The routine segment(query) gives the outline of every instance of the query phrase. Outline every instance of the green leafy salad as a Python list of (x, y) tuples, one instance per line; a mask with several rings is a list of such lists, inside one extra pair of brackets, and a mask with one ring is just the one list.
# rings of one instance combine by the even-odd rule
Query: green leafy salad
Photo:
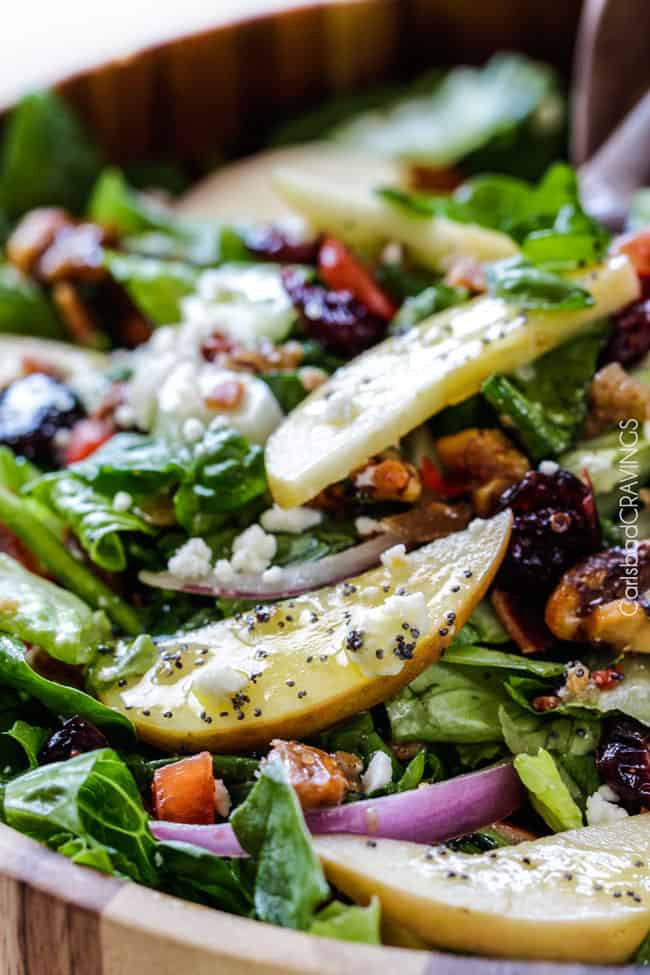
[(227, 912), (330, 938), (517, 958), (612, 963), (650, 958), (650, 611), (650, 237), (646, 189), (638, 195), (625, 234), (614, 237), (582, 208), (576, 172), (564, 160), (567, 104), (552, 70), (515, 54), (501, 54), (481, 68), (457, 68), (402, 87), (339, 100), (272, 133), (272, 151), (223, 167), (188, 192), (182, 169), (167, 164), (120, 170), (108, 164), (60, 97), (46, 91), (24, 97), (5, 122), (0, 162), (0, 821), (86, 867)]

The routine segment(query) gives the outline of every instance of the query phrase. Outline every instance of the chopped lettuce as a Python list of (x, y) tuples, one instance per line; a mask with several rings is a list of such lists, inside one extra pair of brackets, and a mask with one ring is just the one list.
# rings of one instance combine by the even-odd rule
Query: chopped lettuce
[(181, 320), (181, 300), (196, 290), (200, 271), (180, 261), (169, 261), (132, 254), (107, 251), (104, 258), (106, 265), (115, 279), (124, 286), (133, 302), (147, 318), (157, 325), (174, 324)]
[(341, 940), (371, 944), (381, 945), (380, 929), (381, 913), (381, 905), (378, 897), (374, 896), (366, 907), (355, 905), (346, 905), (339, 901), (333, 901), (316, 914), (309, 928), (309, 933), (323, 937), (335, 938)]
[(59, 339), (64, 337), (62, 326), (51, 303), (42, 289), (37, 283), (21, 274), (16, 268), (8, 264), (0, 264), (0, 332), (31, 335), (47, 338)]
[(437, 283), (427, 287), (416, 295), (407, 299), (391, 322), (390, 332), (394, 334), (405, 332), (429, 316), (465, 301), (469, 298), (469, 293), (466, 288), (449, 286), (442, 283)]
[(203, 904), (238, 915), (248, 915), (252, 907), (248, 884), (237, 860), (221, 858), (203, 849), (185, 842), (158, 842), (156, 849), (156, 860), (159, 864), (161, 887), (169, 893), (193, 902)]
[(532, 805), (552, 830), (558, 832), (581, 827), (583, 823), (582, 813), (572, 797), (555, 761), (549, 752), (540, 747), (536, 755), (521, 753), (514, 758), (514, 766), (529, 795)]

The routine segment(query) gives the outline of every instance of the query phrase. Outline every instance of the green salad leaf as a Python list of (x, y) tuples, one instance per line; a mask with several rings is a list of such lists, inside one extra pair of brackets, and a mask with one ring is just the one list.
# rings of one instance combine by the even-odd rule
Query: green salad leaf
[(112, 496), (119, 491), (124, 491), (135, 497), (157, 494), (180, 480), (189, 455), (185, 447), (171, 444), (164, 440), (137, 433), (118, 433), (86, 459), (69, 467), (68, 471), (94, 487), (98, 491), (108, 496)]
[(64, 339), (63, 327), (50, 301), (41, 287), (34, 281), (26, 277), (12, 265), (0, 263), (0, 333), (24, 334), (53, 339)]
[(519, 257), (513, 257), (487, 265), (487, 281), (489, 293), (495, 296), (516, 304), (523, 309), (535, 309), (549, 311), (575, 310), (588, 307), (594, 304), (594, 300), (589, 292), (570, 279), (562, 277), (558, 274), (531, 264)]
[(407, 298), (391, 322), (389, 330), (391, 334), (401, 334), (431, 315), (464, 302), (470, 297), (467, 289), (460, 287), (454, 287), (440, 283), (429, 286), (414, 296)]
[(314, 851), (295, 792), (288, 783), (284, 770), (279, 763), (269, 762), (261, 771), (259, 779), (247, 798), (231, 815), (231, 823), (241, 845), (257, 862), (255, 878), (254, 897), (255, 910), (259, 919), (286, 927), (307, 930), (313, 921), (315, 910), (330, 894), (319, 860)]
[(529, 795), (532, 805), (552, 830), (558, 832), (581, 827), (583, 823), (582, 813), (572, 797), (551, 754), (541, 747), (534, 756), (523, 752), (514, 758), (514, 766)]
[(159, 864), (161, 883), (162, 888), (173, 895), (197, 903), (203, 904), (238, 915), (246, 915), (251, 912), (253, 904), (237, 861), (221, 858), (201, 848), (184, 842), (158, 842), (156, 849), (156, 860)]
[(9, 729), (0, 734), (0, 762), (2, 766), (1, 777), (11, 777), (27, 768), (31, 769), (38, 766), (38, 757), (42, 747), (50, 736), (51, 731), (19, 719), (15, 721)]
[(75, 757), (63, 762), (48, 764), (32, 770), (10, 781), (5, 788), (4, 813), (8, 825), (54, 849), (78, 859), (80, 853), (90, 851), (96, 860), (99, 852), (105, 867), (109, 861), (115, 871), (147, 885), (156, 886), (158, 874), (154, 861), (156, 844), (148, 829), (148, 818), (135, 782), (126, 765), (112, 749), (102, 749)]
[(379, 945), (381, 941), (380, 931), (381, 913), (381, 905), (378, 897), (374, 896), (366, 907), (355, 905), (346, 905), (338, 901), (333, 901), (316, 914), (309, 928), (309, 933), (323, 937), (328, 937), (348, 941)]
[(199, 270), (181, 261), (161, 260), (157, 258), (128, 253), (107, 251), (104, 260), (113, 277), (125, 288), (133, 302), (147, 318), (157, 325), (173, 324), (182, 320), (181, 300), (196, 290), (198, 282)]

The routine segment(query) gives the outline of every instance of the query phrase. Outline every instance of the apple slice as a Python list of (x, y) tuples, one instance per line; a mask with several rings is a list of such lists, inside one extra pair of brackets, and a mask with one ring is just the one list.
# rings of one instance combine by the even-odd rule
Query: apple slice
[(365, 904), (373, 894), (380, 897), (384, 919), (403, 927), (430, 945), (455, 951), (508, 957), (608, 964), (628, 961), (650, 928), (650, 816), (640, 815), (613, 824), (576, 830), (479, 855), (457, 854), (443, 847), (432, 848), (408, 842), (343, 835), (314, 837), (313, 841), (331, 883), (354, 900)]
[(454, 256), (463, 255), (482, 261), (495, 260), (517, 254), (517, 244), (506, 234), (473, 224), (456, 222), (444, 217), (430, 217), (410, 213), (382, 198), (373, 190), (394, 184), (398, 181), (376, 180), (355, 183), (322, 175), (310, 167), (292, 168), (284, 165), (276, 170), (273, 177), (273, 185), (279, 196), (318, 230), (325, 231), (364, 251), (375, 252), (388, 241), (396, 241), (405, 245), (418, 263), (436, 270), (443, 269)]
[(273, 605), (261, 606), (243, 617), (232, 618), (159, 642), (155, 652), (135, 643), (118, 647), (117, 656), (100, 656), (89, 676), (91, 684), (106, 705), (126, 713), (136, 726), (140, 739), (168, 750), (236, 751), (262, 746), (278, 735), (287, 738), (308, 735), (389, 697), (442, 654), (487, 589), (502, 560), (510, 536), (511, 516), (508, 510), (489, 520), (476, 520), (466, 529), (405, 555), (401, 546), (384, 555), (384, 564), (344, 583)]
[(463, 400), (478, 392), (483, 381), (494, 372), (508, 372), (527, 363), (572, 337), (588, 324), (623, 307), (638, 295), (638, 279), (628, 259), (616, 256), (589, 273), (582, 281), (594, 297), (594, 306), (577, 311), (522, 313), (520, 309), (499, 299), (483, 297), (432, 316), (405, 334), (388, 338), (340, 369), (291, 413), (269, 439), (266, 450), (266, 466), (272, 494), (278, 504), (289, 507), (303, 504), (329, 485), (345, 477), (373, 455), (398, 442), (406, 434), (445, 407)]
[(219, 168), (200, 182), (180, 199), (175, 208), (184, 217), (204, 221), (224, 221), (265, 223), (301, 220), (297, 214), (273, 188), (272, 174), (280, 166), (296, 167), (336, 183), (343, 181), (356, 193), (372, 187), (399, 184), (401, 172), (398, 164), (329, 143), (311, 143), (262, 152)]
[(52, 367), (62, 378), (67, 379), (82, 374), (106, 369), (111, 361), (107, 355), (96, 350), (81, 348), (65, 342), (20, 335), (4, 334), (0, 336), (0, 388), (24, 374), (24, 360), (31, 359), (46, 366)]

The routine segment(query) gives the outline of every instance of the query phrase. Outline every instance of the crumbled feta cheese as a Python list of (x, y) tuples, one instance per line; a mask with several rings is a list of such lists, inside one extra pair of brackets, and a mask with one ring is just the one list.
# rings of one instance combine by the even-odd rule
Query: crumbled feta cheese
[(133, 426), (135, 424), (136, 416), (134, 409), (129, 404), (123, 403), (117, 407), (114, 413), (114, 419), (119, 426), (126, 428)]
[(559, 468), (559, 464), (554, 461), (550, 460), (544, 460), (539, 463), (538, 467), (538, 471), (544, 475), (552, 476), (558, 472)]
[(371, 488), (375, 486), (375, 468), (373, 465), (369, 465), (354, 477), (354, 483), (357, 488)]
[(247, 674), (227, 664), (219, 663), (215, 661), (200, 669), (192, 679), (192, 690), (200, 699), (204, 697), (211, 698), (220, 698), (237, 693), (243, 690), (249, 682), (249, 678)]
[(268, 532), (284, 532), (292, 534), (298, 534), (320, 523), (322, 519), (322, 513), (317, 510), (302, 506), (284, 509), (276, 504), (271, 508), (262, 513), (260, 520), (262, 527)]
[(392, 763), (389, 755), (382, 751), (376, 751), (372, 756), (367, 769), (361, 777), (361, 782), (364, 794), (369, 794), (386, 787), (392, 780)]
[(232, 583), (235, 578), (235, 573), (229, 561), (225, 559), (218, 559), (213, 570), (213, 574), (217, 582), (222, 585), (227, 585)]
[(627, 811), (618, 804), (619, 798), (606, 784), (588, 797), (586, 805), (586, 819), (589, 826), (602, 825), (616, 822), (628, 817)]
[(191, 538), (175, 552), (168, 562), (168, 570), (173, 574), (185, 579), (197, 579), (210, 573), (211, 569), (212, 554), (210, 549), (202, 538)]
[(404, 563), (406, 552), (405, 544), (400, 543), (391, 547), (381, 554), (381, 560), (382, 564), (391, 571), (402, 567)]
[(205, 431), (205, 425), (202, 421), (195, 417), (190, 417), (184, 421), (181, 432), (184, 440), (189, 443), (194, 443), (200, 440)]
[(360, 536), (366, 536), (384, 532), (385, 530), (381, 522), (378, 520), (364, 516), (360, 516), (355, 519), (355, 529)]
[(425, 598), (421, 592), (410, 594), (389, 596), (382, 604), (370, 606), (357, 602), (351, 609), (345, 632), (344, 647), (350, 659), (358, 664), (365, 676), (382, 676), (395, 675), (403, 669), (405, 661), (413, 658), (418, 640), (427, 634), (431, 627)]
[(231, 565), (236, 572), (260, 574), (268, 568), (276, 552), (277, 546), (275, 537), (264, 532), (260, 525), (255, 524), (246, 529), (243, 533), (236, 537), (233, 543), (233, 552), (231, 560)]
[(278, 566), (273, 566), (265, 570), (262, 575), (262, 581), (271, 584), (277, 584), (281, 583), (284, 577), (284, 573), (282, 568)]
[(129, 493), (124, 491), (118, 491), (113, 498), (113, 509), (119, 512), (126, 512), (132, 507), (133, 499)]
[(222, 818), (227, 819), (229, 815), (231, 807), (231, 800), (229, 792), (222, 779), (215, 779), (215, 808), (217, 812)]

